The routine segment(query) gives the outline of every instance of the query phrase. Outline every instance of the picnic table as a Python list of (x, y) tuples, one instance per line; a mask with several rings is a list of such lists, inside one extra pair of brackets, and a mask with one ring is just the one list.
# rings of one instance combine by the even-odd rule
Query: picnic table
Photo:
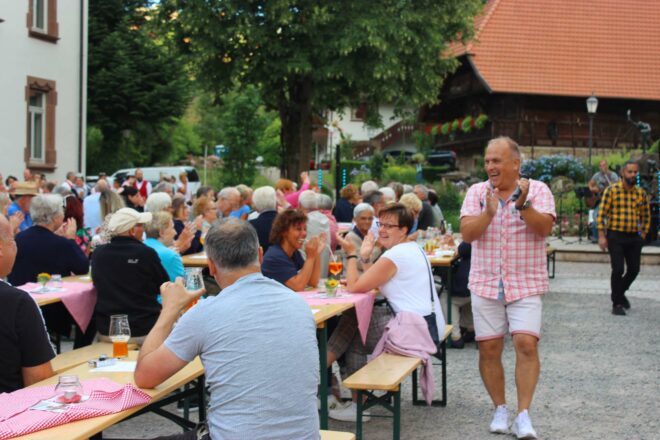
[(203, 267), (201, 268), (207, 267), (208, 258), (205, 252), (198, 252), (200, 253), (191, 254), (182, 256), (182, 260), (184, 267)]
[[(198, 357), (181, 370), (157, 387), (152, 389), (141, 389), (153, 399), (149, 404), (137, 406), (126, 410), (111, 414), (77, 421), (25, 435), (17, 438), (23, 440), (49, 440), (54, 439), (85, 440), (109, 427), (126, 419), (151, 411), (168, 418), (178, 424), (192, 428), (195, 424), (177, 415), (164, 411), (162, 407), (183, 398), (185, 393), (189, 395), (197, 392), (201, 398), (200, 403), (204, 402), (204, 369)], [(106, 378), (118, 383), (135, 385), (132, 372), (92, 372), (89, 366), (85, 363), (61, 372), (68, 375), (77, 375), (80, 380)], [(30, 386), (35, 387), (47, 385), (56, 385), (58, 381), (58, 376), (54, 376)], [(185, 385), (194, 381), (197, 387), (181, 392), (173, 393)], [(137, 351), (129, 351), (128, 361), (135, 361), (138, 355)], [(205, 419), (205, 406), (200, 404), (200, 419)]]

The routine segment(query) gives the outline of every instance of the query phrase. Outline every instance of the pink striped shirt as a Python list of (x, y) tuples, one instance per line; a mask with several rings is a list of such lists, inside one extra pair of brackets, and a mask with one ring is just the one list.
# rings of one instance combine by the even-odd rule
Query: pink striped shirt
[[(546, 262), (546, 249), (545, 238), (533, 232), (522, 219), (519, 211), (515, 210), (515, 204), (510, 199), (498, 206), (497, 213), (482, 236), (472, 243), (472, 256), (468, 287), (472, 293), (486, 298), (497, 299), (502, 281), (504, 288), (504, 298), (507, 303), (526, 297), (546, 293), (549, 288), (549, 283)], [(537, 212), (549, 214), (556, 219), (554, 200), (551, 191), (543, 182), (530, 179), (530, 186), (527, 199)], [(487, 191), (491, 184), (487, 181), (482, 183), (475, 184), (468, 190), (461, 209), (461, 218), (468, 216), (479, 216), (485, 208)]]

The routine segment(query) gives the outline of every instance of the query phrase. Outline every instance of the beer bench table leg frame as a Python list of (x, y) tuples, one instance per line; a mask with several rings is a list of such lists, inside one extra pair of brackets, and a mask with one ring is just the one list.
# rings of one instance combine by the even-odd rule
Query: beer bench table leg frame
[(320, 377), (319, 395), (320, 403), (320, 430), (328, 430), (328, 391), (327, 368), (327, 326), (325, 321), (317, 326), (317, 337), (319, 344)]
[[(447, 373), (446, 369), (447, 365), (446, 356), (446, 339), (444, 339), (440, 345), (441, 350), (440, 357), (440, 364), (432, 364), (435, 365), (441, 365), (442, 398), (441, 400), (433, 400), (430, 406), (436, 406), (445, 407), (447, 403)], [(426, 401), (418, 398), (418, 368), (412, 374), (412, 395), (413, 405), (419, 406), (426, 405)]]
[(400, 384), (395, 391), (388, 391), (383, 395), (379, 397), (375, 395), (370, 391), (357, 389), (357, 409), (356, 436), (357, 440), (362, 440), (363, 412), (374, 406), (381, 406), (393, 414), (391, 415), (377, 415), (371, 414), (371, 417), (393, 418), (393, 440), (400, 440), (401, 422), (401, 405)]
[(162, 399), (151, 404), (130, 416), (126, 420), (136, 417), (149, 412), (152, 412), (165, 418), (173, 422), (182, 427), (185, 432), (193, 429), (198, 425), (188, 419), (188, 402), (184, 402), (184, 418), (178, 415), (163, 409), (163, 407), (186, 398), (198, 395), (199, 417), (200, 422), (206, 420), (205, 378), (204, 374), (192, 382), (196, 385), (191, 388), (186, 385), (183, 391), (177, 391)]

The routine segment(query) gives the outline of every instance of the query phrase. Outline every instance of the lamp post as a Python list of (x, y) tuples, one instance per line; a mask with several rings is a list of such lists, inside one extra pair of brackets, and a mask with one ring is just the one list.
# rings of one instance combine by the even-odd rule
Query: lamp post
[(593, 121), (598, 105), (598, 100), (592, 91), (592, 95), (586, 100), (586, 104), (589, 118), (589, 128), (588, 151), (588, 163), (589, 173), (593, 172), (592, 171), (592, 157), (593, 135)]

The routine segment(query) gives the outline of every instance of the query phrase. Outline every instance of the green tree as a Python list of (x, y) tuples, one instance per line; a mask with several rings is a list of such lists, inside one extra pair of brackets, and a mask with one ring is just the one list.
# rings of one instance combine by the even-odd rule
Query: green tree
[(224, 158), (224, 166), (223, 179), (225, 184), (251, 183), (254, 179), (255, 173), (255, 160), (257, 156), (257, 146), (269, 121), (260, 108), (264, 105), (256, 87), (247, 87), (239, 92), (231, 92), (226, 96), (225, 103), (221, 108), (219, 121), (222, 132), (223, 143), (227, 146), (228, 150)]
[(444, 77), (457, 66), (457, 60), (443, 55), (448, 41), (470, 36), (473, 17), (483, 5), (483, 0), (424, 0), (413, 2), (386, 0), (375, 2), (344, 0), (322, 2), (308, 0), (162, 0), (161, 5), (163, 24), (175, 35), (174, 40), (189, 58), (199, 78), (219, 96), (237, 83), (259, 85), (266, 105), (278, 111), (282, 123), (281, 136), (285, 174), (290, 177), (295, 176), (310, 161), (313, 112), (328, 109), (340, 109), (366, 103), (366, 121), (372, 126), (378, 125), (378, 103), (393, 103), (397, 109), (414, 108), (435, 102)]
[(130, 164), (139, 165), (165, 160), (169, 157), (174, 147), (170, 132), (177, 124), (186, 107), (188, 101), (187, 86), (189, 82), (178, 54), (156, 37), (149, 22), (149, 0), (90, 0), (89, 5), (88, 119), (91, 128), (101, 131), (102, 136), (94, 135), (98, 143), (88, 153), (88, 170), (95, 172), (103, 170), (108, 171)]

